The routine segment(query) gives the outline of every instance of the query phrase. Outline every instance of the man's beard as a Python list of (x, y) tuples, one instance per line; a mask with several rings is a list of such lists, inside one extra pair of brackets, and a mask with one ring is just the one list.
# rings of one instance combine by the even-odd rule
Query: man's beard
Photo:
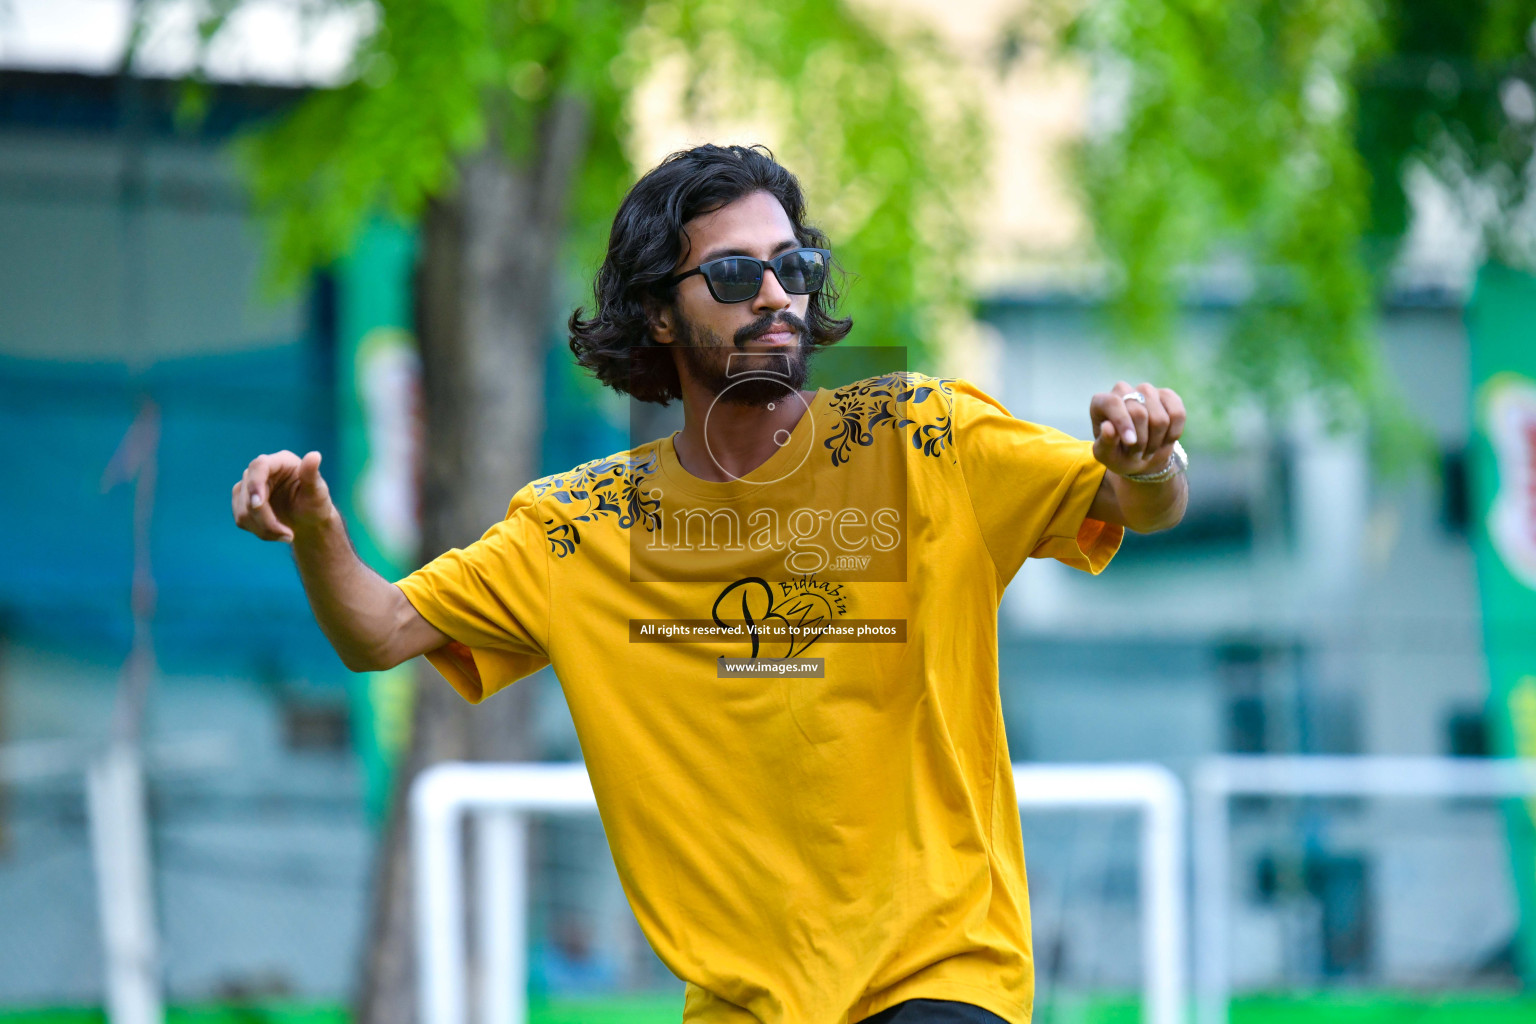
[[(768, 313), (735, 332), (732, 344), (728, 344), (714, 331), (693, 325), (674, 307), (676, 341), (689, 375), (724, 403), (746, 406), (762, 406), (800, 392), (808, 378), (810, 359), (815, 350), (807, 324), (791, 312)], [(745, 344), (772, 331), (776, 327), (786, 327), (794, 333), (798, 342), (791, 349), (749, 353), (742, 348)]]

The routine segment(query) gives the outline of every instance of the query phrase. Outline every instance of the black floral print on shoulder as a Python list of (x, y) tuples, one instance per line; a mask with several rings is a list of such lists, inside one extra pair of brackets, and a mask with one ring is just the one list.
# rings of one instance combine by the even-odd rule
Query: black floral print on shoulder
[(628, 529), (640, 522), (648, 532), (661, 528), (660, 499), (649, 497), (645, 482), (660, 467), (657, 451), (653, 448), (583, 463), (565, 472), (538, 479), (530, 483), (536, 501), (542, 502), (547, 496), (564, 505), (573, 506), (573, 513), (567, 517), (554, 516), (544, 520), (552, 554), (563, 558), (575, 551), (581, 541), (580, 524), (595, 524), (611, 520), (621, 529)]
[[(856, 446), (868, 446), (873, 443), (875, 429), (879, 427), (899, 430), (911, 426), (911, 444), (926, 456), (938, 456), (951, 444), (952, 435), (953, 378), (937, 378), (914, 372), (894, 372), (853, 383), (837, 389), (832, 393), (831, 406), (841, 420), (833, 434), (823, 443), (831, 452), (832, 465), (837, 466), (847, 462)], [(936, 394), (940, 396), (934, 401), (941, 406), (933, 416), (921, 421), (902, 415), (902, 404), (921, 404)]]

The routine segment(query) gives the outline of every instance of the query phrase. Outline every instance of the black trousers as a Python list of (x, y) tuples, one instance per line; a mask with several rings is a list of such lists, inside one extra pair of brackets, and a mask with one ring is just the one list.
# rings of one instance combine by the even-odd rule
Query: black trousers
[(945, 1000), (913, 999), (894, 1005), (864, 1020), (860, 1024), (1008, 1024), (1004, 1019), (982, 1008), (966, 1003)]

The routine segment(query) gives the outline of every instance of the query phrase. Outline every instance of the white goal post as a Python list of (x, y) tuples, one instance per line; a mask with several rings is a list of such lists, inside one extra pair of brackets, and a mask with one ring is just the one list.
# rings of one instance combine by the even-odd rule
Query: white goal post
[[(529, 814), (591, 814), (597, 810), (586, 768), (580, 764), (529, 764), (445, 763), (425, 770), (415, 781), (411, 796), (413, 860), (420, 1024), (470, 1024), (462, 822), (472, 814), (476, 820), (474, 862), (481, 889), (475, 901), (475, 947), (479, 969), (476, 1024), (527, 1024), (527, 826)], [(1159, 765), (1107, 764), (1099, 765), (1014, 765), (1015, 784), (1021, 809), (1118, 809), (1140, 812), (1139, 887), (1144, 1019), (1147, 1024), (1180, 1024), (1185, 1001), (1185, 800), (1178, 777)]]
[(1353, 756), (1254, 756), (1213, 757), (1201, 763), (1193, 778), (1193, 823), (1197, 1024), (1227, 1024), (1230, 1000), (1229, 930), (1232, 898), (1230, 801), (1233, 796), (1308, 797), (1479, 797), (1490, 798), (1536, 796), (1536, 760), (1429, 757)]

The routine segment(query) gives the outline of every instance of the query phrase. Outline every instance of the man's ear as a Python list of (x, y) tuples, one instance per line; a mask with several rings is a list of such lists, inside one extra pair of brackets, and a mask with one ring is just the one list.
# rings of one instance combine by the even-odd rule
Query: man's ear
[(672, 344), (675, 340), (673, 329), (673, 313), (670, 306), (648, 297), (643, 302), (646, 318), (647, 329), (652, 339), (659, 344)]

